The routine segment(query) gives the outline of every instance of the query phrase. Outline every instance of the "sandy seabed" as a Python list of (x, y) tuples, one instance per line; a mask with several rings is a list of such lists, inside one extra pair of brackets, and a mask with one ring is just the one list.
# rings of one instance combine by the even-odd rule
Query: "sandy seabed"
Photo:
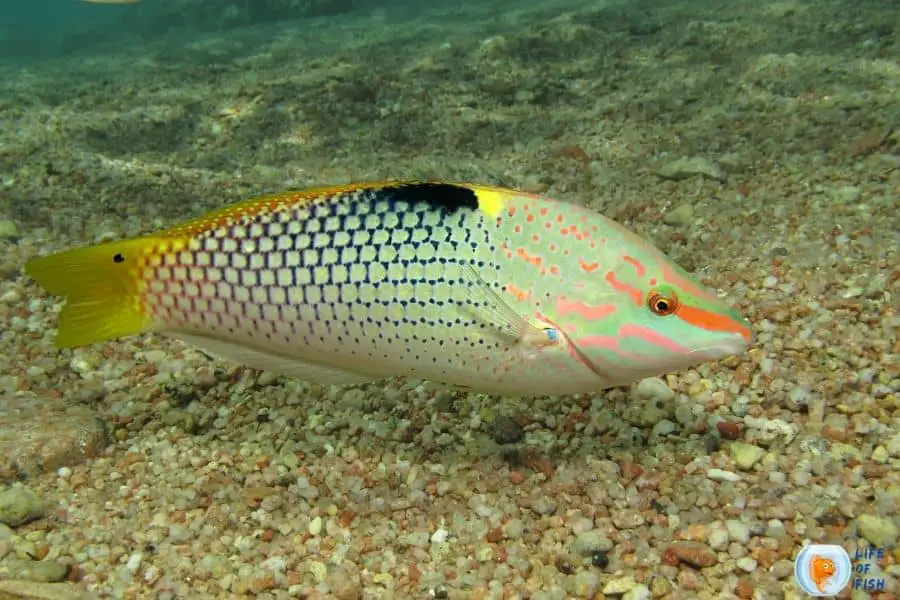
[[(337, 599), (800, 598), (792, 560), (808, 541), (886, 550), (870, 567), (886, 586), (879, 594), (844, 589), (839, 599), (898, 596), (900, 501), (900, 258), (900, 64), (900, 6), (887, 1), (608, 4), (568, 2), (450, 8), (413, 19), (382, 12), (228, 32), (181, 43), (145, 42), (88, 55), (0, 69), (0, 524), (0, 598), (280, 598)], [(637, 231), (732, 300), (752, 321), (759, 340), (746, 355), (591, 396), (514, 399), (451, 392), (417, 380), (347, 388), (312, 385), (220, 362), (170, 339), (149, 335), (62, 353), (51, 346), (60, 299), (47, 297), (20, 272), (27, 258), (54, 250), (147, 232), (228, 202), (283, 189), (378, 178), (438, 178), (504, 185), (589, 205)]]

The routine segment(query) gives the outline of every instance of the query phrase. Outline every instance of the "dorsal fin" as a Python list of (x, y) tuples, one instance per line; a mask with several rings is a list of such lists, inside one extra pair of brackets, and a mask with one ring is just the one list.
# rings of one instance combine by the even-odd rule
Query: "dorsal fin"
[(310, 202), (327, 201), (335, 197), (350, 193), (390, 193), (390, 200), (410, 203), (425, 203), (448, 212), (464, 209), (474, 210), (479, 208), (479, 198), (475, 189), (464, 184), (447, 183), (432, 181), (397, 181), (385, 180), (351, 184), (317, 187), (262, 196), (235, 203), (191, 219), (155, 234), (155, 236), (173, 238), (189, 236), (230, 224), (240, 220)]

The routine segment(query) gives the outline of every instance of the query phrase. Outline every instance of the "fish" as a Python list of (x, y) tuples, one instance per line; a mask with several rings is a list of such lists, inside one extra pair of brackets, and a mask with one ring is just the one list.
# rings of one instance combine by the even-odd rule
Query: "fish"
[(421, 379), (479, 393), (512, 396), (548, 396), (594, 392), (744, 352), (755, 340), (749, 321), (639, 235), (599, 213), (574, 203), (494, 186), (436, 181), (377, 181), (272, 194), (232, 204), (155, 233), (31, 258), (24, 271), (51, 295), (64, 297), (54, 344), (68, 349), (153, 331), (177, 338), (211, 355), (276, 374), (329, 385), (361, 384), (393, 377)]
[(830, 578), (835, 574), (836, 568), (835, 564), (833, 560), (819, 555), (813, 555), (810, 560), (809, 565), (809, 575), (819, 592), (826, 593), (826, 586), (829, 582)]

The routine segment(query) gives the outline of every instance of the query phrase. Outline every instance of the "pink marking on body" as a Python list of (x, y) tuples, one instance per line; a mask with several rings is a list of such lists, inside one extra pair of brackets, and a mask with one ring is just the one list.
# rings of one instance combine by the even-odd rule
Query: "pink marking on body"
[(636, 259), (630, 256), (626, 255), (623, 258), (624, 261), (634, 266), (637, 276), (641, 278), (645, 276), (646, 270), (645, 266), (640, 262)]
[(614, 290), (628, 294), (632, 300), (637, 306), (641, 306), (643, 303), (642, 293), (636, 288), (634, 288), (617, 280), (614, 272), (611, 271), (606, 274), (605, 280), (612, 286)]
[(634, 337), (660, 347), (669, 352), (685, 354), (689, 353), (688, 349), (667, 337), (650, 328), (631, 324), (621, 325), (618, 332), (621, 337)]
[(571, 313), (575, 313), (590, 321), (603, 319), (616, 312), (617, 308), (615, 304), (592, 305), (588, 305), (578, 301), (569, 301), (562, 297), (557, 299), (557, 313), (561, 316), (565, 316)]
[(596, 336), (588, 336), (577, 339), (578, 346), (584, 348), (599, 348), (614, 352), (623, 358), (641, 364), (646, 364), (648, 362), (646, 356), (624, 351), (618, 348), (619, 338), (614, 336), (606, 336), (598, 335)]
[(589, 273), (599, 268), (599, 263), (595, 261), (590, 263), (586, 262), (583, 258), (579, 258), (579, 267), (586, 272)]

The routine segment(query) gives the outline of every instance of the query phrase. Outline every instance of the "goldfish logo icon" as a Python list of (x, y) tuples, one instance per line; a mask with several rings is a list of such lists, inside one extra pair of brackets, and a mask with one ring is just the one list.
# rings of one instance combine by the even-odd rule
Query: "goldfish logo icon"
[(843, 547), (835, 545), (809, 544), (802, 549), (795, 560), (794, 574), (799, 587), (805, 592), (813, 596), (835, 596), (848, 584), (852, 573), (852, 569), (849, 555)]

